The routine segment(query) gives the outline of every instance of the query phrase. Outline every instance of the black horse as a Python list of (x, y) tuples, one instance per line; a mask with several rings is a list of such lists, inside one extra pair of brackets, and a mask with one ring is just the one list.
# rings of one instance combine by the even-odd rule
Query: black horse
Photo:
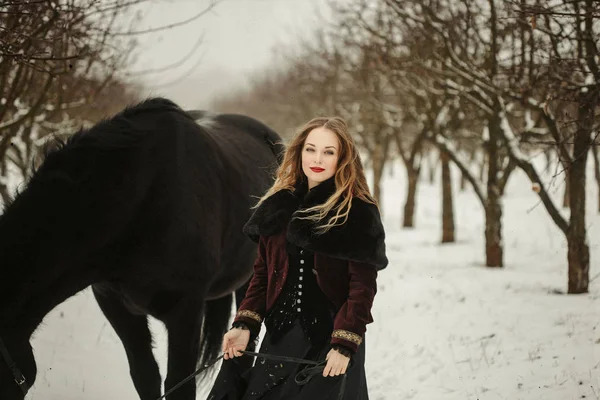
[[(125, 109), (119, 114), (75, 135), (46, 152), (43, 162), (22, 191), (5, 209), (0, 222), (0, 400), (22, 399), (35, 380), (37, 370), (29, 338), (47, 313), (68, 298), (90, 285), (101, 309), (122, 341), (129, 363), (132, 380), (142, 400), (157, 399), (161, 394), (161, 377), (151, 349), (152, 340), (146, 315), (151, 315), (164, 323), (168, 331), (168, 363), (165, 389), (169, 389), (220, 352), (221, 341), (231, 315), (233, 292), (238, 289), (238, 299), (251, 275), (256, 246), (242, 234), (242, 227), (252, 211), (251, 207), (272, 183), (273, 175), (283, 149), (278, 135), (260, 122), (242, 115), (210, 115), (201, 111), (185, 112), (167, 99), (155, 98)], [(195, 399), (196, 383), (192, 380), (175, 391), (168, 399)]]

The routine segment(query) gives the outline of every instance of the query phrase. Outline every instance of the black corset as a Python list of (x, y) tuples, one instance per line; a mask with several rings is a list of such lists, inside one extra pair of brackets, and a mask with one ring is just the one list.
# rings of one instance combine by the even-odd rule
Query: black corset
[(314, 268), (314, 253), (308, 251), (286, 242), (286, 247), (289, 259), (289, 270), (283, 289), (274, 306), (265, 319), (265, 325), (273, 342), (277, 341), (287, 333), (297, 318), (301, 319), (300, 323), (309, 341), (316, 345), (324, 344), (331, 334), (333, 327), (334, 310), (332, 304), (323, 293), (318, 285)]

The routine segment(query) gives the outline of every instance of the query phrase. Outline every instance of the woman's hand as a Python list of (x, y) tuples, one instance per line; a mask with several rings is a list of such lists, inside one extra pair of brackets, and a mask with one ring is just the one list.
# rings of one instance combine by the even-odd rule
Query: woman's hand
[(327, 363), (325, 368), (323, 372), (323, 377), (332, 376), (337, 376), (346, 372), (348, 364), (349, 364), (350, 358), (340, 353), (336, 349), (331, 349), (327, 355), (326, 359)]
[(223, 341), (222, 348), (224, 355), (224, 359), (227, 360), (234, 357), (238, 357), (244, 355), (239, 351), (244, 351), (249, 343), (250, 335), (250, 331), (246, 329), (234, 328), (227, 332), (224, 336)]

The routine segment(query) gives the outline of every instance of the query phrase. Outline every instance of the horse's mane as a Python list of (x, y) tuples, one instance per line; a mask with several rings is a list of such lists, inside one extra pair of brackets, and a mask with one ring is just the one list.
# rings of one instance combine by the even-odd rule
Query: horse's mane
[(28, 181), (19, 186), (13, 200), (4, 205), (5, 211), (21, 195), (23, 190), (34, 180), (59, 179), (64, 182), (72, 182), (68, 173), (64, 169), (67, 164), (75, 162), (74, 158), (79, 156), (72, 150), (79, 149), (86, 149), (98, 153), (120, 149), (128, 149), (138, 144), (146, 136), (139, 130), (131, 129), (133, 117), (143, 113), (158, 113), (174, 111), (189, 117), (180, 107), (170, 100), (159, 97), (145, 99), (137, 104), (130, 105), (112, 117), (106, 118), (89, 128), (82, 128), (65, 139), (53, 135), (40, 149), (41, 156), (40, 161), (31, 165), (31, 173)]
[[(125, 147), (135, 142), (131, 140), (136, 137), (135, 132), (122, 129), (130, 124), (130, 118), (141, 113), (175, 111), (180, 113), (186, 115), (184, 111), (175, 103), (165, 98), (155, 97), (157, 98), (150, 98), (136, 104), (130, 105), (112, 117), (103, 119), (93, 127), (86, 129), (83, 128), (67, 138), (66, 140), (56, 137), (46, 143), (43, 149), (43, 159), (44, 161), (53, 154), (62, 150), (83, 145), (84, 140), (89, 136), (96, 134), (93, 143), (94, 146), (100, 149), (105, 148), (107, 149)], [(101, 131), (102, 135), (96, 135)]]

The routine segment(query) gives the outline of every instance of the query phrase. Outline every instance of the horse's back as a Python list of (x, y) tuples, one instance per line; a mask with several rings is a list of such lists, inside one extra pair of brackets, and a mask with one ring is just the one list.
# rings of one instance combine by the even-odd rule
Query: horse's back
[(281, 138), (264, 124), (248, 116), (232, 114), (216, 114), (201, 111), (182, 113), (169, 109), (162, 123), (155, 126), (161, 139), (156, 141), (157, 152), (162, 154), (163, 167), (157, 173), (152, 197), (164, 201), (151, 203), (159, 206), (143, 214), (153, 214), (155, 219), (162, 219), (163, 233), (175, 235), (176, 240), (186, 243), (195, 243), (195, 251), (189, 254), (194, 257), (191, 262), (206, 268), (205, 277), (212, 275), (218, 292), (220, 278), (236, 287), (248, 278), (256, 249), (254, 244), (243, 235), (242, 229), (252, 212), (252, 207), (271, 185), (278, 165), (277, 157), (281, 151)]
[[(167, 100), (155, 99), (126, 110), (111, 119), (98, 124), (72, 140), (73, 155), (81, 149), (76, 158), (95, 161), (87, 163), (85, 168), (93, 168), (94, 176), (87, 184), (90, 209), (103, 210), (96, 215), (106, 244), (95, 256), (112, 263), (112, 277), (128, 284), (122, 289), (131, 294), (143, 306), (156, 291), (180, 291), (203, 292), (215, 287), (215, 296), (233, 290), (249, 277), (256, 248), (243, 234), (242, 227), (251, 215), (252, 207), (271, 185), (278, 162), (272, 144), (280, 142), (279, 136), (263, 124), (249, 117), (208, 113), (194, 114), (187, 113)], [(218, 282), (228, 282), (221, 287)]]
[(243, 225), (249, 219), (254, 205), (273, 183), (274, 175), (279, 164), (277, 158), (281, 151), (281, 139), (275, 132), (260, 122), (248, 116), (233, 114), (212, 114), (206, 113), (196, 122), (201, 126), (203, 133), (212, 139), (218, 148), (222, 163), (220, 181), (221, 189), (226, 195), (220, 198), (219, 208), (229, 223), (219, 225), (222, 229), (221, 251), (213, 288), (216, 296), (229, 285), (240, 286), (250, 275), (252, 262), (255, 256), (256, 246), (242, 232)]

